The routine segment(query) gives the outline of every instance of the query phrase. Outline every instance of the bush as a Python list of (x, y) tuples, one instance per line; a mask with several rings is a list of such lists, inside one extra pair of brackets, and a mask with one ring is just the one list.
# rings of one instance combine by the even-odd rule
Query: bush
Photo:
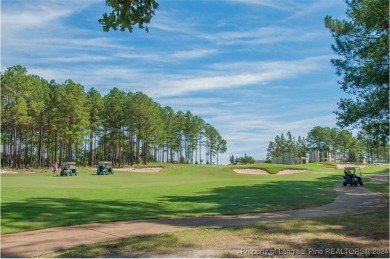
[(181, 156), (180, 159), (180, 164), (186, 164), (186, 161), (184, 156)]
[(236, 158), (238, 163), (243, 164), (253, 164), (255, 163), (255, 159), (251, 156), (247, 156), (245, 153), (244, 157)]

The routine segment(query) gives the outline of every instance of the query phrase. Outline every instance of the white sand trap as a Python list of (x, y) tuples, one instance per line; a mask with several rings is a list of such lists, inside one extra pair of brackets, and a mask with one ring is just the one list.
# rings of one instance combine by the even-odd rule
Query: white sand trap
[[(234, 172), (241, 174), (261, 175), (271, 175), (273, 174), (269, 174), (267, 171), (260, 169), (234, 169)], [(297, 173), (307, 172), (307, 170), (297, 170), (288, 169), (280, 171), (274, 175), (283, 175)]]
[(0, 169), (0, 173), (3, 174), (18, 174), (18, 172), (6, 170), (2, 169), (1, 171)]
[(161, 167), (149, 167), (135, 168), (131, 167), (129, 168), (114, 168), (114, 171), (130, 172), (147, 173), (155, 173), (159, 172), (165, 168)]
[(234, 169), (234, 172), (241, 174), (245, 174), (260, 175), (258, 174), (263, 175), (268, 175), (270, 174), (266, 171), (261, 169)]
[(51, 172), (52, 174), (52, 171), (48, 169), (1, 169), (0, 172), (0, 174), (26, 174), (43, 173), (47, 173)]

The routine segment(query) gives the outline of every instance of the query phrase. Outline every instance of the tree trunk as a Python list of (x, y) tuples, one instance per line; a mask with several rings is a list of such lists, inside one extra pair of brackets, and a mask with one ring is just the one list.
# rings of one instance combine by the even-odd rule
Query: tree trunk
[(136, 151), (136, 163), (139, 164), (140, 162), (140, 139), (138, 136), (137, 138), (136, 142), (137, 140), (136, 146), (137, 144)]
[(17, 168), (20, 168), (21, 166), (21, 161), (22, 147), (23, 131), (22, 126), (19, 131), (19, 142), (18, 146), (17, 159)]
[(37, 167), (40, 167), (41, 165), (42, 152), (42, 148), (43, 142), (42, 144), (43, 127), (43, 115), (41, 111), (40, 116), (39, 129), (38, 142), (37, 159)]
[(60, 165), (63, 161), (63, 140), (61, 140), (60, 144), (60, 148), (59, 161)]
[(134, 158), (134, 144), (133, 137), (133, 133), (130, 133), (130, 165), (133, 166)]
[(68, 139), (67, 148), (67, 161), (72, 161), (72, 142), (71, 138)]
[(16, 168), (16, 164), (17, 150), (17, 140), (16, 142), (17, 135), (16, 124), (15, 122), (14, 128), (13, 145), (13, 155), (12, 164), (12, 168)]
[(88, 166), (90, 166), (91, 168), (92, 164), (93, 151), (93, 147), (94, 133), (92, 129), (89, 137), (90, 137), (89, 147), (88, 160)]
[(29, 146), (28, 148), (29, 144), (28, 146), (29, 142), (29, 137), (28, 139), (29, 131), (27, 127), (26, 130), (26, 134), (25, 132), (26, 138), (25, 140), (26, 146), (24, 154), (24, 168), (25, 168), (29, 167), (27, 166), (28, 164), (28, 154)]

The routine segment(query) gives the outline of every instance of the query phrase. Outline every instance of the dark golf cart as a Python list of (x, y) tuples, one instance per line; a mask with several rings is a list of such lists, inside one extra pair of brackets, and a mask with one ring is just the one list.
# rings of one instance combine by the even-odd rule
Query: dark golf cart
[(99, 162), (99, 164), (97, 168), (97, 174), (100, 175), (104, 175), (113, 174), (114, 172), (113, 173), (112, 163), (107, 161), (103, 161)]
[[(347, 186), (348, 184), (351, 186), (359, 186), (363, 185), (362, 177), (360, 168), (358, 167), (345, 167), (344, 170), (343, 182), (343, 186)], [(359, 175), (356, 174), (358, 170), (359, 174)]]
[(60, 175), (63, 176), (73, 176), (71, 175), (77, 176), (77, 167), (75, 162), (63, 162), (61, 165), (61, 170)]

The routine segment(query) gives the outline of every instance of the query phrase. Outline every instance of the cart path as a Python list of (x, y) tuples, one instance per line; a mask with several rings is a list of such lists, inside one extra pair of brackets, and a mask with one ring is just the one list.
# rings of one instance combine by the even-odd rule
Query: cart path
[(53, 228), (5, 235), (1, 235), (1, 257), (38, 257), (42, 255), (78, 246), (108, 241), (128, 237), (157, 234), (184, 230), (201, 227), (215, 228), (247, 225), (259, 223), (273, 222), (294, 219), (302, 219), (344, 214), (347, 213), (362, 213), (384, 207), (388, 205), (388, 200), (382, 196), (376, 194), (362, 187), (343, 187), (342, 184), (336, 184), (335, 189), (337, 196), (335, 200), (329, 204), (312, 208), (266, 213), (257, 213), (234, 215), (229, 215), (167, 219), (136, 220), (107, 223), (98, 223), (74, 226)]

